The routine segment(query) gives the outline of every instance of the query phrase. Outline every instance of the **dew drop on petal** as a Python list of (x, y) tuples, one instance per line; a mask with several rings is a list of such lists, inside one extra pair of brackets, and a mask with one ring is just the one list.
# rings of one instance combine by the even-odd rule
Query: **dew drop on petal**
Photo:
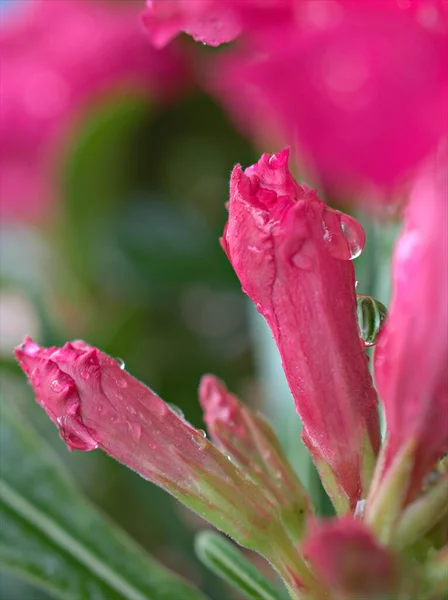
[(128, 424), (131, 435), (134, 441), (137, 442), (140, 440), (141, 436), (142, 429), (140, 424), (136, 422), (130, 422)]
[(341, 216), (341, 227), (347, 242), (348, 247), (350, 254), (350, 260), (357, 258), (362, 252), (364, 248), (366, 240), (364, 229), (358, 221), (349, 215), (343, 214)]
[(128, 385), (127, 381), (123, 378), (117, 378), (115, 382), (117, 386), (123, 389), (127, 387)]
[(118, 357), (116, 358), (115, 359), (116, 364), (117, 363), (121, 370), (124, 370), (125, 368), (125, 362), (122, 358)]
[(387, 316), (387, 308), (380, 302), (371, 296), (357, 295), (357, 309), (358, 325), (361, 339), (363, 340), (366, 347), (371, 347), (376, 343), (377, 337)]
[(342, 260), (352, 260), (360, 256), (364, 248), (366, 239), (364, 230), (359, 222), (352, 217), (341, 212), (330, 208), (326, 208), (323, 215), (322, 220), (323, 240), (329, 251), (333, 257)]
[(59, 379), (55, 379), (51, 382), (50, 387), (51, 391), (55, 393), (60, 393), (66, 388), (67, 384), (67, 382), (60, 381)]
[(87, 370), (83, 370), (80, 372), (80, 376), (82, 378), (80, 379), (87, 380), (90, 378), (90, 372)]
[(61, 417), (57, 419), (60, 437), (65, 441), (69, 449), (69, 450), (90, 451), (98, 448), (98, 444), (87, 428), (80, 422), (78, 417), (68, 415), (70, 416)]
[(168, 405), (172, 412), (173, 412), (178, 416), (183, 419), (185, 418), (184, 412), (183, 412), (181, 408), (176, 405), (172, 403), (165, 403)]

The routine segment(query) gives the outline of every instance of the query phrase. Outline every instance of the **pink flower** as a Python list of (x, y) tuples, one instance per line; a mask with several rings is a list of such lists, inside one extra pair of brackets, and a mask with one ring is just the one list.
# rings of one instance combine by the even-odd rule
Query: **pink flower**
[(334, 193), (348, 195), (359, 191), (359, 186), (389, 192), (429, 155), (447, 135), (447, 58), (446, 11), (435, 1), (412, 3), (406, 8), (391, 0), (358, 1), (295, 2), (294, 18), (290, 18), (288, 27), (272, 18), (270, 26), (256, 22), (245, 38), (245, 43), (232, 52), (216, 57), (209, 85), (246, 132), (265, 142), (267, 136), (291, 145), (302, 166)]
[(316, 525), (312, 530), (303, 545), (303, 551), (306, 558), (311, 564), (317, 577), (331, 595), (348, 600), (372, 599), (376, 598), (395, 597), (399, 583), (399, 577), (397, 561), (389, 551), (379, 545), (372, 535), (362, 523), (349, 517)]
[(162, 487), (244, 545), (256, 547), (266, 532), (275, 527), (275, 510), (268, 498), (264, 497), (248, 478), (207, 440), (203, 432), (196, 430), (174, 412), (151, 390), (130, 375), (112, 358), (81, 341), (66, 344), (61, 348), (42, 348), (28, 338), (15, 352), (21, 367), (26, 373), (33, 388), (38, 402), (58, 428), (69, 449), (88, 451), (98, 447), (142, 476)]
[(147, 0), (147, 9), (143, 16), (143, 21), (148, 30), (153, 45), (157, 48), (163, 47), (182, 31), (190, 35), (197, 41), (213, 46), (217, 46), (223, 43), (231, 41), (237, 37), (241, 30), (241, 24), (235, 4), (235, 0)]
[(2, 108), (0, 118), (1, 151), (0, 192), (2, 217), (31, 219), (40, 216), (54, 194), (53, 169), (62, 149), (61, 145), (75, 125), (81, 114), (100, 98), (119, 89), (157, 98), (170, 96), (178, 90), (185, 78), (183, 61), (174, 47), (158, 53), (150, 46), (144, 33), (139, 30), (139, 3), (131, 0), (114, 7), (108, 0), (36, 0), (32, 2), (18, 2), (1, 17), (0, 46), (2, 57)]
[(263, 155), (259, 162), (243, 171), (236, 165), (231, 177), (228, 222), (223, 235), (222, 244), (245, 292), (269, 324), (281, 355), (283, 365), (296, 406), (304, 427), (303, 438), (324, 480), (324, 484), (340, 512), (351, 509), (367, 492), (374, 460), (379, 448), (379, 433), (376, 396), (368, 370), (367, 359), (359, 335), (356, 314), (355, 273), (351, 258), (359, 254), (364, 244), (364, 231), (355, 220), (326, 206), (313, 191), (298, 185), (288, 170), (288, 150), (275, 154)]
[(448, 450), (448, 229), (447, 169), (428, 170), (416, 180), (406, 211), (403, 231), (395, 249), (392, 269), (393, 293), (390, 310), (385, 326), (379, 337), (374, 359), (375, 378), (379, 393), (385, 407), (388, 432), (387, 447), (382, 477), (386, 477), (395, 459), (408, 442), (414, 442), (413, 465), (407, 497), (408, 502), (419, 492), (423, 479), (440, 456)]
[(295, 474), (285, 455), (274, 431), (269, 423), (261, 414), (246, 407), (213, 375), (204, 375), (201, 380), (199, 391), (200, 402), (204, 412), (204, 419), (211, 437), (218, 447), (235, 462), (243, 467), (260, 489), (265, 489), (282, 512), (282, 518), (287, 519), (289, 532), (297, 540), (301, 538), (306, 518), (312, 511), (308, 495)]

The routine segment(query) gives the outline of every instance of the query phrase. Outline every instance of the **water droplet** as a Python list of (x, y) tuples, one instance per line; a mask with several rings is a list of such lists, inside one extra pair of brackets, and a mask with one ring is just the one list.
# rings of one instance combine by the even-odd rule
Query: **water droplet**
[(90, 374), (89, 371), (85, 370), (82, 370), (80, 373), (80, 375), (81, 379), (86, 380), (88, 380), (90, 378)]
[(387, 315), (387, 309), (382, 303), (370, 296), (358, 295), (357, 298), (357, 310), (358, 324), (360, 335), (366, 347), (370, 347), (374, 345), (385, 319)]
[(207, 435), (205, 431), (201, 429), (197, 431), (199, 432), (198, 433), (202, 435), (203, 438), (207, 438)]
[(157, 444), (155, 443), (151, 443), (150, 442), (149, 447), (152, 450), (156, 450), (157, 448)]
[(128, 385), (127, 381), (123, 378), (117, 378), (116, 381), (116, 385), (121, 388), (123, 389), (127, 387)]
[(334, 209), (326, 208), (323, 214), (322, 221), (323, 239), (329, 251), (335, 258), (343, 260), (352, 260), (361, 255), (365, 245), (365, 233), (360, 223), (352, 217)]
[(131, 435), (135, 442), (137, 442), (140, 440), (141, 436), (142, 429), (140, 424), (135, 422), (131, 422), (133, 423), (128, 423)]
[(66, 381), (62, 381), (58, 379), (55, 379), (51, 382), (50, 387), (51, 391), (55, 393), (60, 393), (66, 388), (68, 384)]
[(123, 399), (123, 395), (119, 393), (116, 393), (115, 396), (118, 399), (116, 400), (121, 400)]
[(348, 247), (350, 254), (350, 260), (357, 258), (362, 252), (364, 248), (366, 239), (364, 230), (361, 225), (357, 220), (346, 214), (341, 214), (341, 227), (347, 242)]
[(118, 357), (116, 358), (115, 359), (116, 364), (117, 363), (121, 370), (124, 370), (125, 368), (125, 362), (122, 358)]
[(70, 451), (74, 450), (85, 451), (90, 451), (95, 449), (99, 446), (97, 442), (86, 427), (82, 423), (77, 416), (69, 416), (71, 415), (57, 418), (60, 436), (66, 443)]
[(170, 403), (165, 403), (168, 405), (172, 412), (173, 412), (178, 416), (183, 419), (185, 418), (184, 412), (183, 412), (181, 408), (174, 404)]

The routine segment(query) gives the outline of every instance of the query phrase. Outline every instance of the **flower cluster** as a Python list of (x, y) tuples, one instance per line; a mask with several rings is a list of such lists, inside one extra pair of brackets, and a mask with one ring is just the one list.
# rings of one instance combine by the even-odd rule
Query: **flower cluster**
[[(381, 446), (377, 400), (358, 323), (353, 258), (360, 254), (365, 241), (361, 226), (353, 218), (327, 207), (315, 192), (295, 182), (288, 168), (288, 150), (261, 157), (258, 163), (244, 170), (236, 165), (231, 178), (229, 216), (221, 243), (246, 293), (270, 325), (303, 427), (303, 438), (339, 517), (329, 523), (317, 523), (311, 499), (288, 463), (272, 428), (263, 417), (243, 405), (213, 375), (202, 378), (199, 395), (213, 444), (176, 414), (151, 390), (125, 372), (116, 361), (81, 341), (66, 344), (63, 348), (42, 348), (28, 338), (15, 353), (35, 390), (36, 398), (56, 425), (70, 449), (91, 450), (98, 447), (163, 488), (245, 546), (261, 552), (281, 574), (292, 597), (324, 598), (332, 590), (340, 598), (381, 597), (408, 593), (410, 583), (397, 550), (409, 550), (446, 516), (447, 476), (440, 467), (430, 486), (425, 479), (448, 448), (447, 395), (447, 283), (447, 226), (445, 197), (446, 173), (426, 171), (417, 182), (409, 200), (404, 229), (396, 249), (393, 270), (394, 293), (391, 310), (380, 333), (373, 369), (385, 410), (388, 428), (385, 442)], [(412, 580), (413, 589), (426, 590), (429, 584), (424, 570)], [(440, 281), (436, 299), (430, 291), (432, 280)]]

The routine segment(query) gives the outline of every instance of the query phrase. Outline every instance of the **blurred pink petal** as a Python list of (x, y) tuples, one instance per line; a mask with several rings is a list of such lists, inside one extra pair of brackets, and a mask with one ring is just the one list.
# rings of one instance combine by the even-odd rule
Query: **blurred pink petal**
[(331, 592), (331, 597), (343, 598), (345, 600), (372, 600), (395, 596), (398, 583), (398, 574), (397, 563), (391, 552), (380, 546), (365, 526), (361, 522), (348, 517), (341, 519), (322, 523), (315, 526), (304, 543), (303, 550), (306, 559), (311, 563), (318, 578)]
[(143, 21), (148, 31), (151, 41), (156, 48), (163, 47), (182, 31), (190, 35), (197, 41), (213, 46), (217, 46), (223, 43), (231, 41), (240, 34), (241, 28), (235, 0), (147, 0), (147, 9), (143, 16)]
[(184, 62), (174, 47), (160, 53), (151, 47), (139, 22), (140, 2), (130, 0), (115, 6), (107, 0), (36, 0), (32, 2), (19, 2), (3, 14), (0, 32), (0, 48), (2, 56), (2, 67), (0, 131), (1, 142), (0, 157), (0, 209), (3, 218), (32, 218), (39, 216), (50, 201), (54, 191), (51, 177), (57, 158), (61, 153), (61, 144), (83, 111), (103, 96), (120, 89), (130, 92), (140, 92), (153, 98), (167, 97), (175, 93), (185, 80)]
[(216, 58), (211, 87), (243, 129), (265, 142), (268, 134), (291, 145), (302, 161), (326, 187), (339, 194), (359, 192), (360, 185), (389, 192), (405, 178), (447, 135), (447, 90), (446, 13), (437, 2), (412, 2), (402, 8), (393, 0), (369, 1), (303, 1), (294, 3), (295, 11), (286, 27), (283, 20), (255, 25), (247, 33), (244, 44), (233, 52)]
[(416, 180), (406, 211), (403, 231), (395, 249), (392, 268), (393, 294), (389, 315), (379, 338), (374, 359), (375, 380), (385, 408), (388, 431), (387, 453), (384, 467), (386, 475), (398, 453), (411, 439), (416, 442), (413, 470), (408, 497), (408, 501), (419, 491), (424, 477), (431, 469), (438, 458), (448, 450), (448, 213), (448, 186), (447, 169), (428, 169)]
[(222, 244), (245, 292), (269, 324), (281, 355), (284, 369), (304, 428), (304, 440), (325, 481), (327, 489), (336, 505), (342, 510), (353, 509), (359, 499), (366, 496), (375, 457), (379, 447), (379, 431), (376, 394), (368, 371), (367, 360), (359, 335), (356, 314), (355, 271), (350, 259), (360, 253), (365, 242), (363, 229), (353, 218), (328, 208), (314, 192), (297, 184), (288, 169), (288, 150), (275, 154), (263, 155), (259, 162), (243, 171), (236, 165), (231, 177), (229, 217), (223, 237)]

